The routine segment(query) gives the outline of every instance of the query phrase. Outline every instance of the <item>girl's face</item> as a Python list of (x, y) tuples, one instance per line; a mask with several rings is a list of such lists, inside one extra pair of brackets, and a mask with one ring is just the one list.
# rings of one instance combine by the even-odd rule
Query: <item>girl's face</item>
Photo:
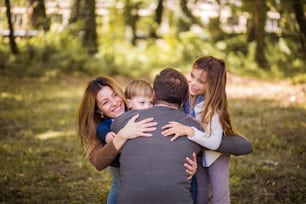
[(207, 87), (207, 72), (201, 69), (198, 69), (192, 68), (191, 72), (188, 79), (189, 93), (192, 96), (205, 95)]
[(125, 112), (125, 105), (123, 99), (118, 96), (109, 86), (103, 86), (97, 94), (96, 99), (97, 105), (101, 113), (106, 116), (110, 118), (115, 118), (119, 116)]

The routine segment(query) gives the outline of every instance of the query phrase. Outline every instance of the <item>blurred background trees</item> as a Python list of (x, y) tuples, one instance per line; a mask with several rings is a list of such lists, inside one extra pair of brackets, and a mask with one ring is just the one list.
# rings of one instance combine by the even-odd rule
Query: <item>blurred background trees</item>
[(66, 0), (17, 0), (13, 2), (6, 0), (0, 4), (1, 9), (0, 18), (1, 43), (0, 50), (0, 70), (6, 72), (23, 69), (23, 74), (40, 75), (47, 72), (56, 73), (68, 73), (83, 72), (91, 74), (121, 74), (135, 77), (145, 74), (154, 73), (154, 69), (159, 69), (169, 65), (182, 69), (188, 68), (194, 59), (202, 55), (212, 55), (225, 59), (231, 72), (242, 75), (252, 75), (257, 77), (290, 78), (295, 81), (305, 81), (306, 39), (305, 0), (256, 0), (252, 1), (234, 0)]

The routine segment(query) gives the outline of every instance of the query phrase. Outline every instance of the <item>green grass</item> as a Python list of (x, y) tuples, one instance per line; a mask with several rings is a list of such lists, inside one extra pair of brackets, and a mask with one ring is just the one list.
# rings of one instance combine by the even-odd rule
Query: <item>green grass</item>
[(294, 107), (282, 107), (275, 101), (263, 101), (234, 99), (236, 100), (231, 100), (234, 121), (240, 131), (248, 137), (253, 143), (254, 152), (248, 156), (232, 157), (231, 164), (231, 183), (232, 199), (233, 203), (304, 203), (306, 200), (306, 176), (305, 172), (306, 168), (306, 159), (305, 155), (306, 145), (305, 139), (306, 131), (306, 110), (298, 106)]
[[(50, 78), (46, 77), (36, 78), (5, 76), (1, 76), (0, 85), (0, 179), (0, 203), (105, 203), (110, 184), (110, 176), (107, 170), (98, 172), (83, 156), (79, 140), (75, 134), (75, 122), (77, 109), (88, 77), (62, 77)], [(240, 99), (230, 98), (230, 105), (235, 125), (239, 131), (250, 139), (254, 146), (254, 152), (250, 155), (231, 158), (231, 173), (230, 182), (232, 203), (304, 203), (306, 199), (306, 159), (305, 155), (306, 147), (305, 137), (306, 133), (306, 110), (303, 104), (285, 107), (280, 105), (279, 101), (272, 101), (252, 99)]]
[(1, 79), (0, 86), (1, 93), (0, 104), (1, 108), (0, 117), (0, 158), (1, 162), (0, 169), (0, 203), (47, 203), (104, 203), (109, 188), (110, 180), (108, 171), (98, 172), (83, 157), (79, 141), (75, 134), (75, 120), (77, 109), (83, 89), (85, 85), (85, 81), (80, 81), (77, 79), (19, 78), (10, 78)]

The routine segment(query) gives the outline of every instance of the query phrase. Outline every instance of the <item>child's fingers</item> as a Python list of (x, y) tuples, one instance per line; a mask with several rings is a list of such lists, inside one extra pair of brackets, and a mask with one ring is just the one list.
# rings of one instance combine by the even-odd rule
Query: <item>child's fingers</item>
[(172, 142), (178, 138), (180, 136), (176, 135), (173, 137), (172, 137), (170, 141)]
[(170, 129), (168, 129), (163, 131), (160, 133), (164, 136), (169, 136), (173, 134), (174, 134), (172, 130)]
[[(139, 123), (144, 124), (152, 121), (155, 119), (152, 117), (148, 118), (146, 118), (140, 121), (139, 122)], [(138, 114), (137, 114), (138, 116), (140, 115)]]
[(193, 160), (188, 157), (186, 157), (186, 161), (187, 161), (189, 165), (193, 165)]
[(144, 132), (151, 132), (156, 130), (156, 127), (147, 127), (147, 129), (146, 127)]
[(192, 156), (193, 158), (193, 160), (196, 164), (197, 162), (197, 157), (195, 152), (193, 152)]

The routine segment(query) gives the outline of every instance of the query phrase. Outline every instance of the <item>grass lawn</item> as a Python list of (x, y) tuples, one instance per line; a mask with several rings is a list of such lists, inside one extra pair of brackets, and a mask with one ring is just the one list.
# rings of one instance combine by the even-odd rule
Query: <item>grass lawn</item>
[[(110, 176), (107, 169), (99, 173), (83, 156), (80, 143), (75, 133), (76, 114), (88, 77), (24, 78), (1, 76), (0, 85), (0, 158), (0, 203), (105, 203), (110, 184)], [(235, 127), (252, 141), (255, 151), (250, 155), (231, 158), (231, 174), (230, 178), (231, 198), (233, 204), (240, 203), (306, 203), (306, 197), (306, 108), (304, 98), (296, 103), (283, 104), (284, 97), (261, 98), (259, 94), (237, 97), (230, 94), (229, 101)], [(258, 88), (262, 84), (257, 84)], [(267, 91), (262, 89), (262, 93)]]

